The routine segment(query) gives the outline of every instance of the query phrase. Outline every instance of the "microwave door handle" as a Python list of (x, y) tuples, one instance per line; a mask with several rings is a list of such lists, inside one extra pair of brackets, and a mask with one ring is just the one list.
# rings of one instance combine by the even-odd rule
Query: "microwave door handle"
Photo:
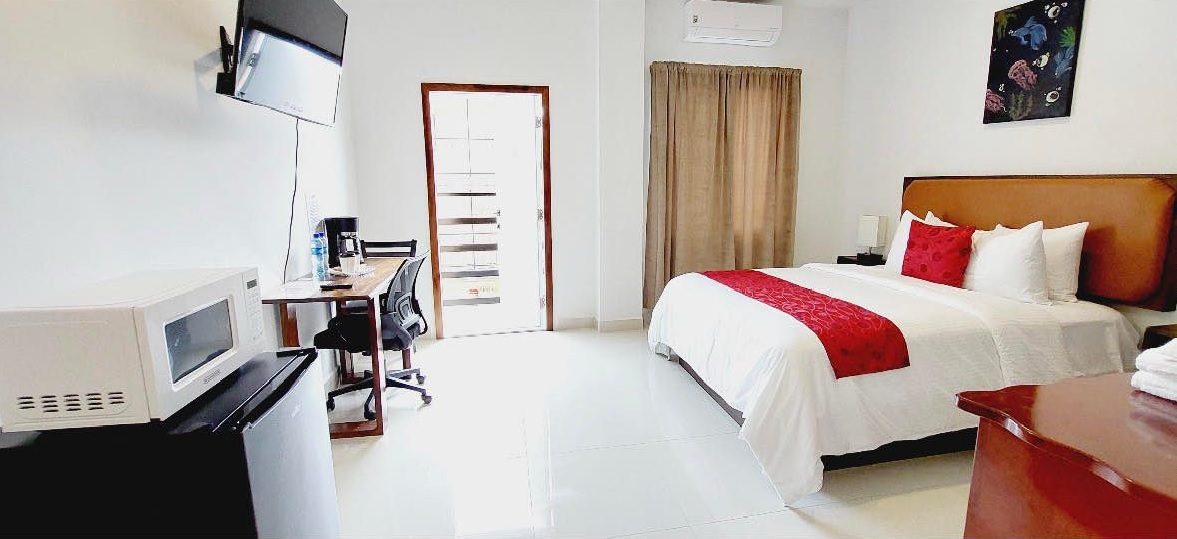
[(266, 416), (275, 405), (283, 399), (296, 384), (300, 382), (303, 376), (310, 366), (314, 364), (317, 357), (317, 351), (313, 349), (307, 349), (308, 353), (305, 359), (299, 364), (295, 368), (275, 390), (270, 392), (259, 405), (239, 419), (232, 430), (240, 432), (248, 430)]

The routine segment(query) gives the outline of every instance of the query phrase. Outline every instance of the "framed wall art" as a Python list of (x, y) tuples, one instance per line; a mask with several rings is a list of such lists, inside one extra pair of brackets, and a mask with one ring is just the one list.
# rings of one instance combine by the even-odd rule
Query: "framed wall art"
[(1035, 0), (995, 13), (989, 75), (985, 97), (984, 120), (985, 124), (1070, 116), (1078, 57), (1085, 0)]

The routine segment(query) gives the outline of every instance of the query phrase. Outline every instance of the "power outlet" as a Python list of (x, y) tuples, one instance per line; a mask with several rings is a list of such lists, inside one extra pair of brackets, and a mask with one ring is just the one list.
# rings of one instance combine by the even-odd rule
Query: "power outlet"
[(323, 218), (316, 194), (308, 192), (305, 196), (306, 209), (307, 213), (308, 227), (312, 233), (321, 230)]

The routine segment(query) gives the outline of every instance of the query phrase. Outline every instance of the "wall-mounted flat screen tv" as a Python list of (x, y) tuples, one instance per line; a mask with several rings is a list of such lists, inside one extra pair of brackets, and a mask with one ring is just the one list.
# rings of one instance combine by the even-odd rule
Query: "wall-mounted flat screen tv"
[(222, 44), (222, 59), (226, 71), (218, 77), (218, 92), (243, 101), (259, 105), (315, 123), (333, 125), (335, 121), (348, 15), (332, 0), (240, 0), (237, 25), (232, 45)]

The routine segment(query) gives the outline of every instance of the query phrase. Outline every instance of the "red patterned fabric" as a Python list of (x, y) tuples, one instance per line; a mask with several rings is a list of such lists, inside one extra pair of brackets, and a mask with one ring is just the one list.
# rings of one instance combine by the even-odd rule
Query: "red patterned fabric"
[(909, 366), (909, 358), (906, 342), (898, 327), (887, 318), (855, 304), (825, 295), (810, 289), (756, 270), (735, 270), (731, 271), (709, 271), (702, 274), (742, 294), (779, 310), (798, 320), (815, 333), (825, 349), (836, 378), (887, 371)]
[(936, 283), (959, 287), (963, 285), (965, 271), (971, 256), (974, 227), (945, 227), (929, 225), (912, 220), (907, 248), (904, 256), (901, 274)]

